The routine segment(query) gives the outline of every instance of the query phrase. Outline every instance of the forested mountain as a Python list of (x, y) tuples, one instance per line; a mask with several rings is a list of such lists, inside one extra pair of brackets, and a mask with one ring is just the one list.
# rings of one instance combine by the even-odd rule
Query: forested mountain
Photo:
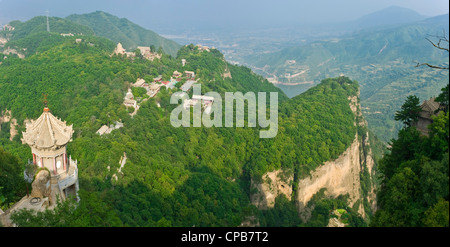
[[(326, 161), (335, 159), (350, 146), (357, 132), (355, 116), (349, 104), (352, 97), (357, 99), (358, 83), (345, 77), (324, 80), (321, 84), (305, 93), (291, 99), (261, 76), (254, 74), (249, 68), (228, 64), (218, 50), (203, 51), (192, 45), (182, 47), (175, 58), (164, 53), (160, 59), (149, 60), (139, 57), (112, 55), (115, 43), (104, 38), (88, 35), (58, 38), (52, 33), (42, 32), (35, 43), (50, 45), (21, 59), (14, 55), (0, 58), (0, 110), (11, 110), (11, 117), (17, 120), (18, 135), (10, 139), (9, 125), (3, 124), (0, 139), (1, 146), (14, 156), (21, 169), (10, 171), (16, 175), (7, 177), (12, 179), (22, 172), (31, 156), (30, 147), (20, 144), (21, 132), (25, 129), (24, 120), (37, 118), (42, 112), (43, 94), (48, 94), (48, 106), (53, 114), (73, 125), (75, 132), (67, 152), (78, 160), (81, 203), (76, 207), (66, 204), (57, 210), (33, 217), (31, 211), (25, 211), (11, 218), (20, 226), (237, 226), (249, 217), (255, 217), (264, 225), (280, 225), (272, 218), (272, 211), (264, 214), (251, 204), (251, 180), (260, 178), (264, 173), (278, 169), (290, 170), (296, 179), (304, 178)], [(260, 128), (205, 128), (176, 128), (171, 125), (170, 114), (177, 105), (170, 104), (170, 96), (179, 89), (162, 88), (156, 96), (145, 101), (137, 97), (141, 107), (132, 118), (123, 102), (127, 88), (139, 78), (151, 80), (159, 75), (169, 77), (175, 71), (194, 71), (203, 92), (216, 91), (223, 96), (225, 92), (278, 92), (279, 106), (279, 128), (277, 136), (271, 139), (259, 139)], [(335, 200), (320, 194), (314, 200), (321, 210), (345, 207), (351, 220), (349, 225), (360, 225), (363, 221), (356, 211), (346, 207), (346, 197)], [(14, 193), (3, 194), (2, 205), (3, 210), (25, 194), (23, 183), (2, 188), (14, 188)], [(121, 121), (125, 126), (101, 137), (95, 132), (102, 126)], [(314, 211), (314, 225), (325, 225), (330, 215), (320, 216), (322, 211)], [(2, 153), (0, 166), (9, 168), (12, 158)], [(304, 224), (298, 215), (285, 225), (295, 226)], [(19, 40), (24, 48), (32, 43), (30, 34)], [(273, 210), (281, 207), (296, 208), (294, 201), (283, 202)], [(119, 162), (126, 153), (127, 159), (125, 166), (118, 173)], [(181, 59), (186, 59), (186, 66), (182, 65)], [(8, 184), (13, 181), (1, 181)]]
[(0, 44), (0, 51), (3, 51), (7, 54), (12, 53), (17, 54), (20, 56), (26, 56), (47, 50), (54, 46), (55, 43), (62, 42), (65, 38), (60, 34), (75, 35), (93, 35), (94, 33), (92, 29), (86, 26), (77, 24), (62, 18), (54, 17), (49, 17), (49, 27), (51, 35), (50, 39), (47, 30), (47, 17), (39, 16), (31, 19), (25, 22), (15, 21), (10, 22), (9, 24), (13, 29), (0, 30), (0, 38), (4, 40), (6, 43)]
[(398, 109), (402, 103), (402, 99), (396, 96), (401, 95), (417, 94), (421, 99), (426, 99), (438, 93), (440, 89), (448, 83), (448, 73), (429, 69), (424, 67), (414, 68), (417, 62), (427, 62), (435, 64), (448, 64), (448, 55), (443, 51), (434, 48), (425, 38), (435, 40), (433, 36), (448, 33), (448, 15), (443, 15), (396, 27), (378, 27), (363, 30), (354, 34), (334, 39), (315, 42), (309, 44), (286, 49), (275, 53), (248, 57), (247, 62), (260, 69), (256, 70), (268, 77), (274, 77), (283, 84), (278, 84), (291, 98), (328, 77), (334, 77), (343, 74), (359, 81), (361, 85), (361, 104), (367, 120), (377, 136), (386, 142), (393, 138), (401, 125), (394, 121), (394, 109)]
[[(41, 32), (47, 32), (47, 17), (43, 16), (39, 16), (31, 19), (25, 22), (17, 21), (13, 21), (8, 24), (15, 29), (10, 31), (5, 30), (9, 37), (11, 41), (20, 39), (24, 38), (29, 35)], [(49, 28), (51, 32), (57, 33), (62, 34), (60, 33), (66, 34), (70, 33), (77, 34), (92, 35), (94, 34), (93, 30), (87, 26), (78, 24), (62, 18), (54, 17), (48, 17), (49, 21)]]
[(144, 28), (124, 18), (119, 18), (110, 14), (100, 11), (80, 15), (74, 14), (66, 17), (66, 19), (82, 25), (90, 27), (94, 30), (95, 35), (105, 37), (115, 42), (121, 42), (125, 49), (133, 50), (138, 46), (149, 46), (154, 45), (157, 49), (160, 47), (167, 53), (173, 56), (177, 55), (177, 51), (181, 46), (175, 42), (162, 37), (152, 31), (144, 29)]

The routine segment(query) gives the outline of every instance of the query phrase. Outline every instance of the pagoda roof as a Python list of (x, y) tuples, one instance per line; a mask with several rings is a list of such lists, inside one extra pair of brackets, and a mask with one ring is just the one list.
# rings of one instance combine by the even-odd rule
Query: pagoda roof
[(65, 120), (64, 122), (52, 115), (48, 109), (49, 108), (45, 108), (43, 114), (36, 120), (30, 122), (26, 127), (26, 132), (23, 132), (22, 142), (27, 144), (32, 147), (40, 149), (49, 149), (58, 148), (67, 144), (71, 139), (73, 132), (72, 125), (67, 126)]
[(421, 117), (431, 119), (431, 116), (436, 115), (435, 112), (439, 109), (440, 105), (439, 103), (435, 101), (435, 98), (430, 98), (432, 99), (426, 100), (424, 101), (421, 106), (421, 110), (420, 115)]

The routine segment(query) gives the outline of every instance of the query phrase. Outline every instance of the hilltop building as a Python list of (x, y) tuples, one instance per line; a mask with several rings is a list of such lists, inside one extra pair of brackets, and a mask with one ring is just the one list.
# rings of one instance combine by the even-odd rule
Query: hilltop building
[[(161, 58), (161, 54), (151, 52), (151, 48), (150, 47), (138, 46), (137, 48), (142, 56), (143, 57), (148, 60), (152, 61), (156, 58), (160, 59)], [(119, 42), (116, 47), (113, 53), (114, 54), (118, 55), (119, 54), (124, 55), (128, 57), (134, 58), (136, 55), (136, 53), (134, 52), (127, 52), (125, 48), (123, 48), (122, 44)]]
[(196, 105), (200, 103), (202, 108), (203, 109), (205, 113), (210, 114), (212, 110), (212, 106), (214, 102), (214, 97), (201, 95), (194, 95), (193, 94), (192, 99), (188, 99), (184, 100), (183, 104), (183, 108), (187, 110), (191, 107)]
[(148, 88), (147, 94), (148, 96), (153, 97), (158, 93), (162, 85), (162, 84), (153, 83), (149, 85), (149, 90)]
[[(72, 140), (73, 128), (51, 114), (49, 109), (46, 105), (42, 114), (37, 120), (32, 121), (26, 125), (26, 130), (23, 134), (22, 142), (29, 145), (31, 149), (33, 160), (30, 165), (34, 166), (37, 170), (32, 186), (31, 194), (24, 197), (9, 209), (0, 215), (0, 219), (5, 227), (11, 225), (9, 217), (12, 212), (22, 209), (27, 209), (41, 211), (54, 208), (57, 204), (57, 201), (63, 201), (71, 197), (78, 201), (78, 194), (79, 186), (77, 161), (72, 160), (71, 156), (68, 155), (66, 145)], [(33, 180), (33, 173), (31, 176), (24, 172), (24, 179)]]
[(120, 42), (119, 42), (116, 47), (113, 54), (120, 55), (118, 54), (122, 55), (126, 55), (128, 57), (134, 57), (135, 55), (135, 53), (133, 52), (127, 52), (126, 49), (125, 50)]
[(126, 96), (124, 98), (124, 105), (127, 107), (132, 107), (136, 109), (138, 108), (137, 106), (137, 102), (134, 98), (131, 88), (129, 88), (127, 94), (126, 92)]
[(144, 79), (138, 78), (136, 82), (133, 84), (132, 83), (132, 87), (144, 87), (146, 83), (146, 81)]
[(434, 97), (430, 99), (424, 101), (421, 106), (421, 111), (419, 117), (419, 119), (412, 125), (416, 127), (416, 129), (420, 131), (422, 135), (428, 136), (429, 132), (428, 125), (432, 123), (433, 123), (433, 121), (432, 116), (436, 116), (440, 111), (441, 110), (440, 103), (436, 102)]
[(181, 77), (182, 75), (183, 74), (175, 70), (173, 73), (172, 77), (177, 78)]
[(194, 79), (195, 77), (195, 73), (192, 71), (184, 71), (185, 76), (189, 79)]
[(122, 55), (126, 53), (126, 51), (123, 47), (121, 43), (119, 42), (116, 47), (114, 51), (114, 54), (120, 54)]
[(198, 82), (194, 80), (187, 80), (180, 88), (181, 90), (185, 92), (189, 91), (192, 86), (196, 83)]
[(15, 29), (15, 27), (14, 27), (9, 24), (5, 24), (3, 27), (3, 31), (14, 31)]
[(52, 115), (48, 107), (45, 107), (41, 116), (36, 120), (26, 126), (26, 132), (23, 132), (22, 143), (30, 145), (33, 157), (33, 164), (41, 168), (45, 168), (51, 173), (50, 176), (52, 190), (51, 194), (50, 203), (54, 203), (57, 196), (64, 201), (69, 195), (76, 196), (78, 189), (78, 172), (77, 163), (68, 157), (66, 147), (67, 143), (72, 140), (73, 129), (64, 122)]
[(136, 46), (138, 47), (136, 48), (140, 50), (141, 54), (145, 56), (146, 54), (150, 54), (151, 53), (151, 49), (150, 47), (138, 46)]
[(105, 125), (101, 126), (101, 128), (95, 132), (101, 136), (105, 134), (110, 134), (113, 130), (122, 128), (124, 125), (123, 123), (116, 121), (115, 124), (111, 124), (110, 126)]
[(199, 45), (195, 45), (197, 46), (199, 51), (205, 51), (210, 52), (210, 48), (208, 46), (204, 46), (200, 44), (197, 44)]

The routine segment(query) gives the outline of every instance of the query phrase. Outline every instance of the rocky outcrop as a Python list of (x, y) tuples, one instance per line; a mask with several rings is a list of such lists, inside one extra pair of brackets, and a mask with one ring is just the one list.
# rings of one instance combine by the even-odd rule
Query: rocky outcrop
[[(299, 214), (303, 221), (307, 221), (311, 212), (313, 209), (307, 207), (308, 203), (316, 193), (325, 188), (325, 195), (332, 197), (349, 194), (349, 199), (348, 203), (351, 208), (357, 203), (357, 209), (361, 216), (365, 219), (365, 213), (363, 201), (367, 199), (371, 206), (373, 211), (376, 209), (375, 190), (373, 185), (368, 192), (363, 192), (361, 185), (361, 178), (366, 167), (369, 172), (371, 182), (375, 176), (375, 164), (369, 142), (369, 133), (365, 131), (364, 136), (359, 136), (357, 132), (353, 141), (349, 147), (336, 159), (331, 161), (327, 161), (310, 173), (310, 176), (293, 181), (293, 175), (285, 182), (278, 177), (284, 172), (280, 170), (269, 172), (263, 175), (262, 182), (257, 183), (252, 180), (252, 190), (251, 203), (261, 209), (267, 209), (274, 206), (275, 199), (278, 195), (283, 194), (289, 199), (293, 196), (292, 184), (296, 182), (298, 186), (295, 197), (295, 201), (298, 208)], [(358, 100), (358, 96), (348, 97), (349, 102), (349, 106), (355, 117), (354, 125), (361, 130), (367, 126), (367, 122), (362, 117)]]
[(15, 49), (9, 47), (5, 49), (0, 53), (6, 54), (4, 55), (16, 54), (19, 58), (24, 59), (25, 57), (25, 55), (19, 52)]
[(330, 218), (327, 227), (346, 227), (347, 224), (343, 223), (341, 218), (342, 214), (346, 214), (346, 211), (344, 210), (343, 209), (341, 213), (340, 211), (336, 209), (336, 210), (333, 211), (333, 217)]
[[(376, 175), (375, 166), (375, 161), (373, 157), (374, 157), (372, 150), (370, 147), (369, 134), (367, 131), (362, 141), (362, 151), (361, 155), (362, 161), (361, 159), (362, 165), (366, 166), (369, 172), (370, 178), (373, 184), (375, 179), (374, 179)], [(376, 196), (375, 186), (371, 186), (370, 190), (367, 193), (367, 200), (370, 204), (371, 209), (374, 213), (375, 212), (377, 207)]]
[[(356, 133), (353, 143), (335, 160), (326, 162), (313, 171), (310, 176), (298, 180), (298, 189), (295, 198), (296, 204), (298, 208), (301, 218), (307, 221), (310, 210), (306, 209), (306, 206), (313, 196), (322, 189), (326, 189), (325, 194), (330, 197), (335, 197), (347, 194), (349, 195), (349, 206), (352, 207), (358, 200), (363, 201), (361, 191), (360, 176), (362, 169), (362, 164), (369, 162), (373, 168), (373, 159), (370, 157), (362, 157), (360, 152), (361, 146), (360, 139)], [(252, 187), (251, 200), (252, 204), (262, 210), (273, 208), (275, 203), (275, 198), (279, 195), (283, 194), (290, 200), (293, 194), (292, 187), (293, 175), (289, 176), (283, 178), (284, 170), (277, 170), (263, 174), (262, 182), (256, 182), (252, 180)], [(360, 202), (358, 212), (365, 218), (364, 207)]]
[(0, 47), (3, 47), (8, 41), (6, 38), (2, 37), (0, 37)]
[(222, 73), (222, 77), (223, 79), (228, 78), (232, 79), (232, 76), (230, 71), (228, 67), (226, 67), (223, 74)]
[[(311, 173), (310, 177), (305, 178), (298, 180), (298, 191), (296, 197), (296, 201), (300, 215), (304, 220), (308, 220), (308, 212), (311, 211), (305, 208), (307, 204), (314, 194), (320, 191), (318, 190), (325, 189), (325, 194), (331, 197), (348, 194), (349, 196), (349, 206), (352, 207), (359, 201), (358, 212), (365, 219), (365, 212), (363, 202), (366, 198), (370, 203), (373, 211), (376, 207), (375, 192), (373, 185), (368, 192), (363, 193), (361, 185), (361, 177), (366, 166), (372, 182), (375, 175), (374, 168), (375, 164), (369, 142), (369, 133), (365, 132), (364, 136), (360, 136), (356, 133), (355, 137), (351, 145), (335, 160), (326, 162)], [(354, 115), (354, 125), (361, 129), (367, 128), (367, 123), (363, 117), (360, 109), (360, 105), (358, 100), (359, 92), (357, 96), (349, 97), (349, 106)], [(306, 214), (303, 214), (305, 210)]]
[[(298, 191), (296, 196), (296, 200), (300, 215), (311, 198), (320, 190), (324, 188), (326, 189), (325, 194), (331, 197), (335, 197), (342, 195), (349, 194), (349, 206), (353, 206), (355, 202), (361, 198), (360, 187), (360, 174), (361, 170), (360, 145), (357, 134), (354, 141), (346, 151), (335, 160), (326, 162), (311, 173), (309, 177), (298, 180)], [(360, 206), (359, 213), (364, 216), (364, 211), (361, 203)]]
[(48, 197), (50, 194), (50, 173), (46, 170), (40, 170), (42, 171), (38, 172), (32, 184), (32, 188), (31, 197), (34, 198), (34, 197), (41, 198)]
[(292, 194), (292, 190), (293, 174), (288, 174), (288, 172), (281, 170), (277, 170), (275, 171), (266, 173), (262, 178), (262, 181), (258, 182), (252, 179), (251, 184), (251, 188), (254, 193), (251, 193), (251, 200), (252, 204), (256, 206), (260, 209), (264, 209), (273, 208), (275, 204), (275, 198), (279, 195), (285, 195), (290, 201)]
[(0, 132), (1, 130), (1, 124), (9, 122), (10, 124), (10, 138), (8, 138), (12, 141), (13, 139), (18, 133), (16, 128), (18, 124), (16, 119), (11, 117), (11, 111), (9, 110), (5, 110), (0, 116)]
[(6, 111), (1, 111), (0, 120), (0, 124), (6, 122), (10, 122), (11, 120), (11, 111), (9, 110), (4, 110)]

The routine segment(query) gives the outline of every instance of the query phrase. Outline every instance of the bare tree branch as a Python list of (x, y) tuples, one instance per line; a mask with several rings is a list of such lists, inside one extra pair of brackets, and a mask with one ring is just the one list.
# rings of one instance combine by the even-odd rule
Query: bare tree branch
[(449, 52), (449, 48), (447, 47), (445, 47), (441, 46), (441, 42), (443, 41), (448, 43), (449, 41), (445, 35), (445, 31), (444, 33), (444, 36), (434, 36), (434, 37), (439, 39), (437, 43), (435, 43), (428, 38), (426, 38), (433, 46), (441, 50), (445, 50), (445, 51)]
[(444, 69), (449, 70), (449, 67), (444, 67), (433, 65), (426, 63), (418, 63), (415, 66), (415, 67), (419, 67), (424, 65), (430, 67), (430, 68), (439, 69)]
[[(428, 38), (425, 39), (430, 42), (435, 48), (449, 52), (449, 48), (448, 45), (449, 41), (444, 30), (443, 32), (443, 36), (439, 36), (437, 35), (431, 37), (434, 37), (438, 39), (437, 43), (435, 43), (431, 40)], [(417, 67), (419, 67), (424, 65), (435, 69), (442, 69), (449, 70), (449, 67), (445, 67), (434, 65), (432, 65), (428, 63), (420, 63), (416, 62), (418, 63), (414, 66)], [(446, 47), (442, 45), (441, 46), (441, 42), (447, 43), (447, 45)], [(429, 36), (431, 36), (430, 34)]]

